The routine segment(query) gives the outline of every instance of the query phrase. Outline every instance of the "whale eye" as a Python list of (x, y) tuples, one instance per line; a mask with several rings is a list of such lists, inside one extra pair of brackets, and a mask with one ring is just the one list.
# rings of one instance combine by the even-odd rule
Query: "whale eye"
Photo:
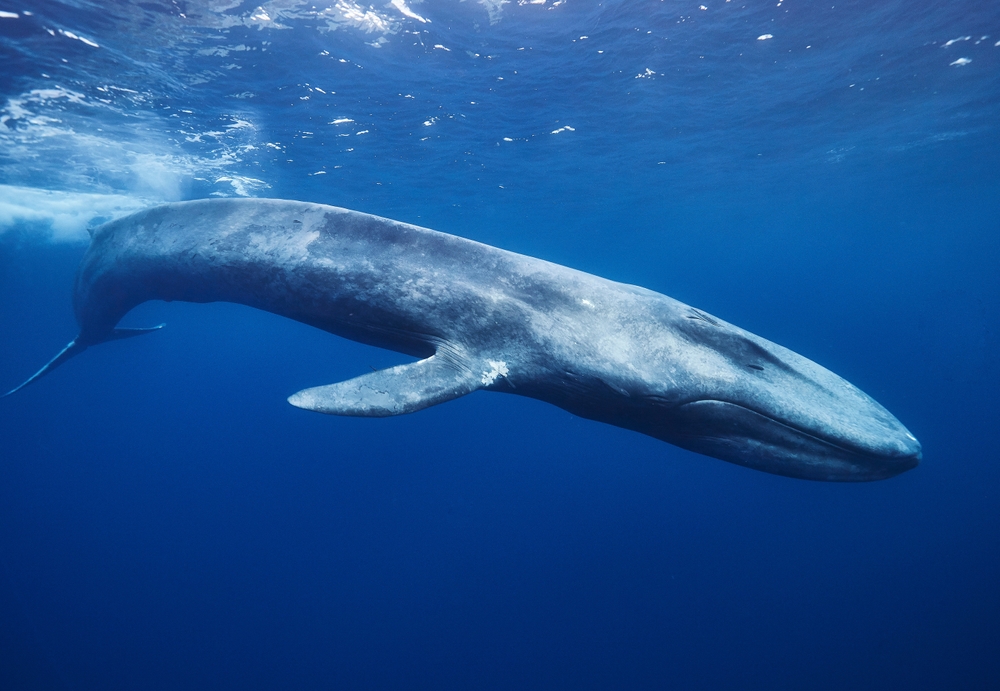
[(758, 365), (752, 364), (747, 364), (748, 368), (758, 371), (763, 371), (764, 369), (763, 367)]

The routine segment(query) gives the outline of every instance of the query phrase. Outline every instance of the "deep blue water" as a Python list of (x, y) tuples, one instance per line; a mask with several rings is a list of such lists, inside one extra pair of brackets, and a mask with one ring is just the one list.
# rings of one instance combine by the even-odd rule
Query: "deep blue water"
[(893, 412), (924, 444), (923, 464), (896, 479), (861, 485), (822, 484), (767, 475), (697, 455), (521, 397), (480, 393), (401, 418), (368, 420), (312, 415), (284, 402), (300, 388), (339, 381), (407, 358), (342, 340), (282, 318), (233, 305), (145, 304), (126, 323), (169, 323), (155, 335), (94, 348), (20, 394), (0, 401), (0, 689), (660, 689), (990, 689), (1000, 687), (1000, 401), (1000, 269), (1000, 5), (983, 1), (783, 2), (484, 2), (444, 0), (372, 5), (339, 2), (0, 2), (0, 389), (17, 385), (76, 334), (70, 291), (90, 225), (159, 201), (219, 196), (268, 196), (330, 203), (423, 225), (664, 292), (802, 353), (854, 382)]

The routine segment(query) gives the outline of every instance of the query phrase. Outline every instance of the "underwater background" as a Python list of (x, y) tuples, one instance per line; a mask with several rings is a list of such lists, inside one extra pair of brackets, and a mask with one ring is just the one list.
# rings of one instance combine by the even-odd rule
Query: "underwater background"
[(783, 1), (381, 0), (144, 2), (0, 0), (0, 390), (18, 385), (77, 334), (69, 296), (90, 226), (158, 202), (219, 196), (277, 197), (333, 204), (434, 228), (665, 293), (812, 358), (857, 385), (894, 413), (924, 444), (922, 465), (894, 479), (866, 484), (824, 484), (762, 474), (572, 415), (537, 401), (482, 392), (399, 419), (317, 416), (286, 404), (287, 395), (407, 360), (276, 316), (229, 304), (144, 303), (123, 324), (168, 324), (157, 334), (95, 348), (16, 396), (0, 400), (0, 689), (991, 689), (1000, 687), (1000, 366), (1000, 4), (979, 0)]

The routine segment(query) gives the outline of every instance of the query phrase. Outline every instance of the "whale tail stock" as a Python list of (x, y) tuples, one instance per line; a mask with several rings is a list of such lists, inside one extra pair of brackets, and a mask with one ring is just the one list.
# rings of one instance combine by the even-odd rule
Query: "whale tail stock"
[(127, 338), (152, 332), (161, 329), (165, 324), (161, 324), (153, 327), (141, 328), (116, 328), (105, 338), (99, 341), (89, 342), (82, 342), (79, 336), (62, 349), (59, 353), (38, 371), (18, 386), (4, 394), (0, 398), (6, 397), (15, 393), (44, 376), (68, 360), (84, 351), (91, 345), (112, 340)]

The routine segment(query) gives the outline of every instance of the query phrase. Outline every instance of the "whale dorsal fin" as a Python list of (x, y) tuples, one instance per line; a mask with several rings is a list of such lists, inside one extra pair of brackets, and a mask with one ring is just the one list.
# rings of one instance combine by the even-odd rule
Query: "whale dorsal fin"
[(305, 389), (289, 397), (288, 402), (297, 407), (327, 414), (369, 417), (385, 417), (413, 412), (463, 396), (482, 387), (483, 381), (471, 371), (434, 355), (426, 359), (366, 374), (340, 383)]

